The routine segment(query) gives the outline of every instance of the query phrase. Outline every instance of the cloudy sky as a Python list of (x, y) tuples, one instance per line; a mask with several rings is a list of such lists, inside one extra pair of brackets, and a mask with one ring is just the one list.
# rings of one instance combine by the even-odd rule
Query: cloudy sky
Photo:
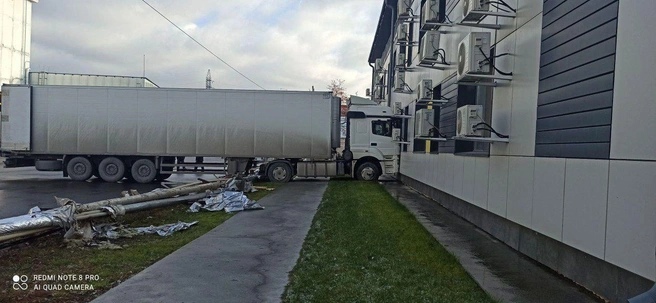
[[(363, 95), (370, 82), (371, 71), (367, 60), (382, 4), (382, 0), (224, 0), (218, 1), (184, 0), (146, 0), (153, 6), (224, 60), (257, 83), (267, 89), (309, 90), (313, 84), (317, 90), (323, 90), (332, 79), (344, 79), (348, 93)], [(78, 0), (43, 0), (33, 6), (31, 64), (32, 71), (141, 76), (143, 71), (143, 56), (146, 55), (146, 76), (161, 87), (204, 87), (207, 70), (211, 70), (215, 88), (237, 88), (258, 89), (255, 85), (240, 76), (196, 44), (140, 0), (106, 0), (100, 1)]]

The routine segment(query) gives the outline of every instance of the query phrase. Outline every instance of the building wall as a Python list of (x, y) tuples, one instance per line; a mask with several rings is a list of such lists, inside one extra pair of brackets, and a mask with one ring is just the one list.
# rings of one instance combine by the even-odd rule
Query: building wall
[(31, 26), (32, 4), (38, 2), (38, 0), (2, 0), (0, 3), (0, 19), (1, 24), (0, 37), (0, 83), (20, 84), (24, 81), (26, 67), (29, 68), (31, 41)]
[[(656, 140), (649, 139), (651, 130), (656, 128), (656, 105), (652, 93), (656, 80), (650, 74), (656, 64), (649, 52), (656, 44), (649, 31), (656, 5), (655, 1), (567, 1), (555, 0), (543, 1), (513, 0), (505, 1), (517, 10), (517, 18), (498, 18), (503, 28), (497, 31), (458, 26), (446, 29), (450, 32), (441, 36), (440, 47), (446, 49), (447, 61), (454, 63), (457, 45), (469, 31), (491, 31), (496, 53), (512, 53), (495, 61), (500, 70), (514, 72), (511, 83), (500, 82), (492, 91), (490, 122), (497, 131), (510, 136), (510, 143), (490, 143), (489, 154), (475, 157), (440, 148), (438, 155), (410, 149), (401, 156), (400, 175), (426, 191), (436, 190), (500, 220), (505, 223), (538, 233), (540, 241), (553, 241), (565, 257), (552, 262), (537, 260), (614, 301), (630, 297), (629, 287), (620, 290), (617, 286), (630, 281), (656, 281), (656, 223), (656, 188)], [(406, 74), (406, 82), (414, 89), (421, 79), (432, 79), (435, 86), (450, 77), (455, 71), (418, 68)], [(584, 262), (573, 270), (567, 255), (579, 255), (603, 265), (603, 275), (577, 274), (589, 270)], [(393, 93), (390, 102), (401, 101), (414, 114), (416, 94)], [(446, 6), (451, 20), (460, 21), (462, 0), (448, 0)], [(573, 129), (555, 134), (544, 128), (545, 122), (560, 124), (563, 120), (545, 118), (560, 116), (574, 125), (558, 125), (554, 130)], [(547, 93), (574, 89), (578, 93), (565, 98), (547, 100)], [(558, 47), (560, 66), (545, 64), (546, 56), (552, 56)], [(441, 111), (442, 116), (454, 106), (450, 101)], [(418, 12), (422, 1), (414, 0), (413, 11)], [(581, 40), (589, 41), (589, 47), (581, 50)], [(482, 23), (496, 23), (496, 18), (488, 17)], [(483, 228), (494, 235), (494, 227)], [(584, 85), (588, 79), (596, 85)], [(443, 119), (439, 123), (455, 123)], [(446, 147), (455, 141), (440, 144)], [(409, 127), (409, 139), (414, 135)], [(414, 48), (415, 63), (418, 49)]]

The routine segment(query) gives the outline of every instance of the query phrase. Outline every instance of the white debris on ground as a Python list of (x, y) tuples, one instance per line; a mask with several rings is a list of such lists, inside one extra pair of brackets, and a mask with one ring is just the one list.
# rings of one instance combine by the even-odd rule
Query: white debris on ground
[(243, 192), (229, 191), (224, 191), (204, 199), (203, 202), (194, 202), (187, 211), (190, 212), (198, 212), (201, 210), (211, 211), (211, 212), (224, 210), (225, 212), (230, 213), (246, 210), (250, 210), (265, 209), (260, 204), (255, 201), (249, 199)]

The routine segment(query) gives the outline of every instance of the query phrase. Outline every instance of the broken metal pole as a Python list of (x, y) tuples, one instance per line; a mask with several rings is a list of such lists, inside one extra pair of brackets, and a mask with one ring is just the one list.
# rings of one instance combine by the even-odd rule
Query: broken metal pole
[(226, 181), (219, 181), (210, 183), (186, 187), (179, 187), (154, 191), (147, 193), (132, 196), (103, 200), (81, 205), (76, 210), (76, 212), (80, 213), (88, 211), (100, 209), (106, 206), (117, 205), (127, 205), (146, 201), (162, 199), (192, 193), (203, 192), (207, 190), (214, 190), (220, 188)]

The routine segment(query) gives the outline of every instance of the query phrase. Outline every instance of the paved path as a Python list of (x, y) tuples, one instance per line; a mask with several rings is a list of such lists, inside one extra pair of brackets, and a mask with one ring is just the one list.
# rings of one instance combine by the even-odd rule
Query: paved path
[(288, 281), (288, 274), (296, 263), (305, 238), (327, 185), (327, 181), (296, 181), (285, 185), (258, 201), (267, 209), (240, 213), (206, 234), (188, 244), (92, 301), (97, 303), (104, 302), (278, 302)]
[(408, 187), (396, 182), (389, 182), (384, 184), (389, 193), (405, 206), (436, 239), (443, 247), (456, 256), (465, 269), (483, 289), (496, 299), (502, 302), (520, 302), (524, 303), (533, 302), (600, 302), (597, 298), (593, 298), (569, 281), (540, 266), (535, 262), (502, 243), (463, 219), (447, 210), (436, 202), (429, 199)]

